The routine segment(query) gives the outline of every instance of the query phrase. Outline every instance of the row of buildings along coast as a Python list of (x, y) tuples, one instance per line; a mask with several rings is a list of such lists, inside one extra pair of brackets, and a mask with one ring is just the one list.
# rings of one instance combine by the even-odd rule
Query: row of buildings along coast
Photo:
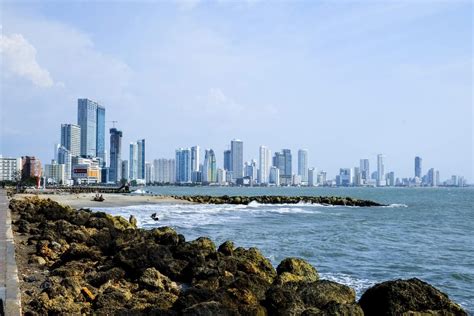
[[(455, 175), (441, 183), (439, 172), (433, 168), (428, 169), (427, 174), (422, 174), (422, 157), (414, 157), (414, 177), (404, 178), (396, 177), (393, 171), (385, 172), (385, 156), (381, 154), (377, 155), (375, 169), (372, 173), (369, 159), (361, 159), (357, 167), (341, 168), (335, 178), (329, 179), (326, 172), (308, 166), (308, 150), (300, 149), (297, 153), (297, 170), (293, 170), (293, 157), (291, 149), (284, 149), (273, 153), (267, 146), (260, 146), (258, 152), (258, 160), (244, 161), (244, 141), (237, 139), (232, 140), (228, 149), (223, 152), (223, 163), (219, 168), (216, 152), (212, 149), (201, 150), (199, 146), (176, 149), (174, 157), (146, 160), (146, 147), (145, 138), (129, 144), (129, 156), (124, 155), (122, 144), (123, 132), (114, 126), (117, 121), (106, 121), (106, 108), (99, 103), (86, 98), (80, 98), (77, 103), (77, 123), (61, 123), (59, 143), (54, 147), (54, 157), (51, 162), (43, 166), (38, 158), (33, 156), (24, 156), (20, 158), (0, 157), (0, 181), (13, 181), (30, 178), (37, 179), (43, 178), (45, 184), (53, 184), (68, 185), (129, 183), (134, 184), (222, 185), (301, 186), (437, 186), (466, 186), (465, 178)], [(106, 122), (113, 122), (113, 127), (109, 129), (109, 151), (106, 150)]]

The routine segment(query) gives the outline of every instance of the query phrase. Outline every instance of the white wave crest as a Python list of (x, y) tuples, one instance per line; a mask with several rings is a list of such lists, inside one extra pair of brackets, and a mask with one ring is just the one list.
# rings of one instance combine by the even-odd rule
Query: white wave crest
[(406, 208), (409, 206), (405, 204), (401, 204), (393, 203), (395, 204), (391, 204), (387, 206), (382, 206), (385, 208)]

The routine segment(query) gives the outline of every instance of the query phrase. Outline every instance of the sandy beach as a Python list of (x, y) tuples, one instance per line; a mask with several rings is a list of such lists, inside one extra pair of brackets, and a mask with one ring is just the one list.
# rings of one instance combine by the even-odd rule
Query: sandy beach
[[(143, 205), (163, 203), (180, 204), (186, 204), (191, 202), (176, 199), (172, 197), (166, 196), (133, 195), (129, 194), (102, 194), (105, 200), (101, 202), (93, 201), (95, 193), (89, 193), (71, 194), (68, 193), (64, 194), (39, 194), (38, 197), (46, 199), (48, 198), (61, 204), (70, 206), (77, 209), (81, 208), (104, 207), (120, 207), (136, 205)], [(16, 194), (15, 198), (29, 197), (36, 196), (35, 194)]]

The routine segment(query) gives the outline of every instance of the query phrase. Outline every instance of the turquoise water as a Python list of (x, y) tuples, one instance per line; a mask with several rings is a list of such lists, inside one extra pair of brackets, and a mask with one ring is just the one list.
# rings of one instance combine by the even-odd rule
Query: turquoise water
[[(233, 240), (238, 246), (249, 247), (256, 246), (276, 265), (286, 257), (294, 256), (306, 259), (316, 267), (322, 278), (330, 279), (352, 286), (359, 295), (368, 287), (378, 282), (391, 279), (417, 277), (428, 282), (446, 293), (470, 312), (474, 312), (474, 188), (232, 188), (210, 187), (147, 187), (146, 190), (159, 194), (172, 195), (204, 194), (213, 195), (324, 195), (348, 196), (378, 201), (391, 206), (371, 208), (333, 207), (303, 204), (291, 205), (173, 205), (165, 204), (127, 207), (119, 209), (103, 209), (111, 213), (127, 216), (134, 214), (142, 227), (149, 228), (165, 225), (172, 226), (189, 240), (202, 236), (209, 236), (218, 245), (226, 240)], [(161, 219), (157, 222), (151, 220), (150, 215), (156, 212)]]

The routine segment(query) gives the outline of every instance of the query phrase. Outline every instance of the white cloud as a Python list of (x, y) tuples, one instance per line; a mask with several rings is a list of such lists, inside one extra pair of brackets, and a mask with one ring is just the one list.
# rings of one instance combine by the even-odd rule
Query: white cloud
[(0, 54), (2, 58), (2, 67), (16, 75), (27, 79), (37, 86), (45, 88), (53, 86), (54, 83), (48, 70), (39, 65), (36, 59), (36, 48), (28, 42), (23, 36), (22, 34), (16, 34), (6, 35), (0, 34)]

